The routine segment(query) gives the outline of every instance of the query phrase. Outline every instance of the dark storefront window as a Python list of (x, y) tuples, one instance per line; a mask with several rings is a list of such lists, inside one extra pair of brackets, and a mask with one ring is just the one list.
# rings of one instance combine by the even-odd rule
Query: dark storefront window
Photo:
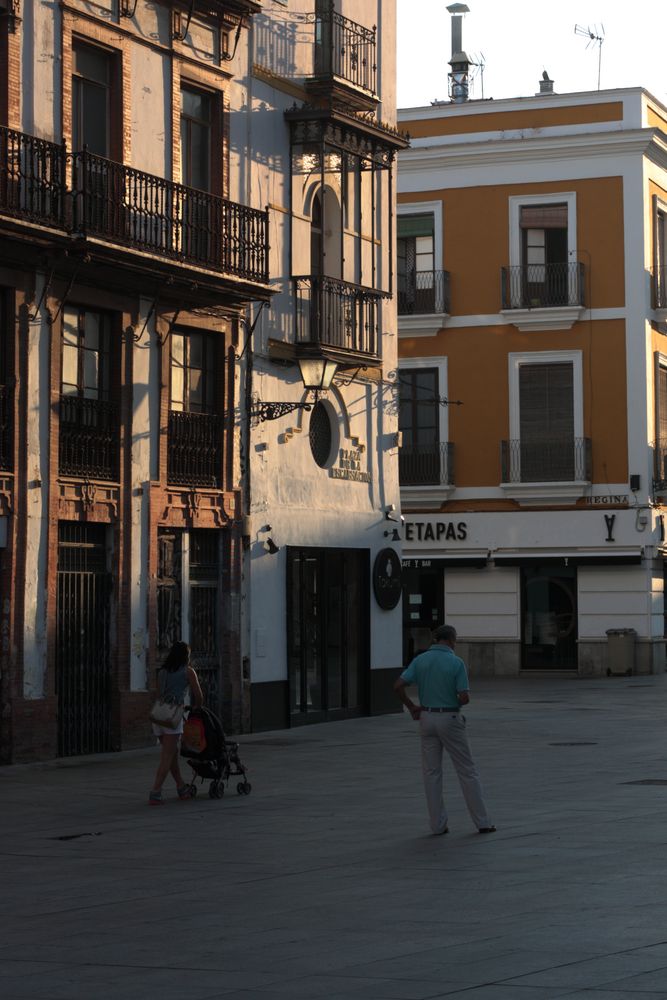
[(369, 660), (368, 624), (369, 614), (369, 555), (365, 550), (289, 548), (287, 573), (288, 607), (288, 654), (290, 689), (290, 714), (292, 724), (338, 718), (361, 714), (367, 707), (367, 672)]
[(577, 669), (577, 580), (575, 567), (525, 566), (521, 568), (523, 604), (523, 669)]

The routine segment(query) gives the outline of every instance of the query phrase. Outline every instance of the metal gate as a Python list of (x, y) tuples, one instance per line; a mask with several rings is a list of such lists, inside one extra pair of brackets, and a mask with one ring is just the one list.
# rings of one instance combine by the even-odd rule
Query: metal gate
[(161, 663), (174, 642), (181, 639), (191, 646), (191, 662), (199, 677), (206, 705), (219, 715), (222, 709), (221, 653), (221, 532), (208, 529), (195, 529), (188, 532), (179, 529), (159, 528), (158, 533), (157, 617), (158, 631), (158, 655)]
[(63, 756), (109, 751), (111, 747), (110, 707), (111, 685), (109, 630), (111, 587), (111, 576), (107, 569), (106, 548), (106, 529), (104, 525), (61, 522), (59, 526), (56, 639), (56, 683), (59, 721), (58, 752)]

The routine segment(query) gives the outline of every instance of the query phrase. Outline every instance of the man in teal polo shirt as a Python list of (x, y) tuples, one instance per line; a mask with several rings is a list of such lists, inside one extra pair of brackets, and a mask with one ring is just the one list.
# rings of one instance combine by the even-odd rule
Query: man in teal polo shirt
[[(448, 833), (447, 812), (443, 797), (442, 762), (443, 749), (447, 750), (456, 771), (470, 816), (480, 833), (493, 833), (496, 829), (489, 820), (483, 797), (482, 789), (477, 769), (472, 757), (466, 733), (466, 721), (459, 708), (470, 701), (468, 678), (465, 664), (454, 652), (457, 637), (454, 627), (442, 625), (433, 632), (434, 645), (414, 658), (395, 683), (394, 688), (403, 703), (420, 726), (423, 778), (431, 828), (435, 835)], [(407, 694), (407, 685), (417, 684), (420, 704), (416, 706)]]

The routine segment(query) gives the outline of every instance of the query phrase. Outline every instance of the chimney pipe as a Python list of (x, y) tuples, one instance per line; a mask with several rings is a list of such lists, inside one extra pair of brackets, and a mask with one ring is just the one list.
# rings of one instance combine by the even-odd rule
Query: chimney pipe
[(539, 95), (548, 94), (554, 94), (554, 81), (550, 79), (546, 70), (542, 73), (542, 78), (539, 83), (540, 88)]
[(463, 103), (467, 101), (469, 96), (469, 75), (470, 61), (462, 46), (462, 15), (470, 11), (465, 3), (455, 3), (447, 6), (447, 11), (452, 15), (451, 22), (451, 39), (452, 53), (450, 61), (451, 71), (448, 75), (450, 82), (450, 96), (453, 103)]

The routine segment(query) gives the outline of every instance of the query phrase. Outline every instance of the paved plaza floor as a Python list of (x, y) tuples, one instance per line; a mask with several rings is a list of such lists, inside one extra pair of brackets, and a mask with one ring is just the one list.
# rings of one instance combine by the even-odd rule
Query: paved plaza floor
[(166, 805), (150, 809), (145, 802), (158, 756), (155, 749), (1, 769), (0, 997), (4, 1000), (320, 1000), (554, 1000), (667, 1000), (667, 676), (588, 680), (562, 677), (476, 682), (466, 716), (497, 834), (480, 837), (472, 827), (450, 767), (446, 770), (451, 833), (443, 838), (428, 835), (415, 724), (404, 714), (253, 735), (240, 739), (254, 789), (249, 797), (236, 795), (235, 784), (220, 802), (201, 795), (193, 802), (179, 802), (170, 787)]

